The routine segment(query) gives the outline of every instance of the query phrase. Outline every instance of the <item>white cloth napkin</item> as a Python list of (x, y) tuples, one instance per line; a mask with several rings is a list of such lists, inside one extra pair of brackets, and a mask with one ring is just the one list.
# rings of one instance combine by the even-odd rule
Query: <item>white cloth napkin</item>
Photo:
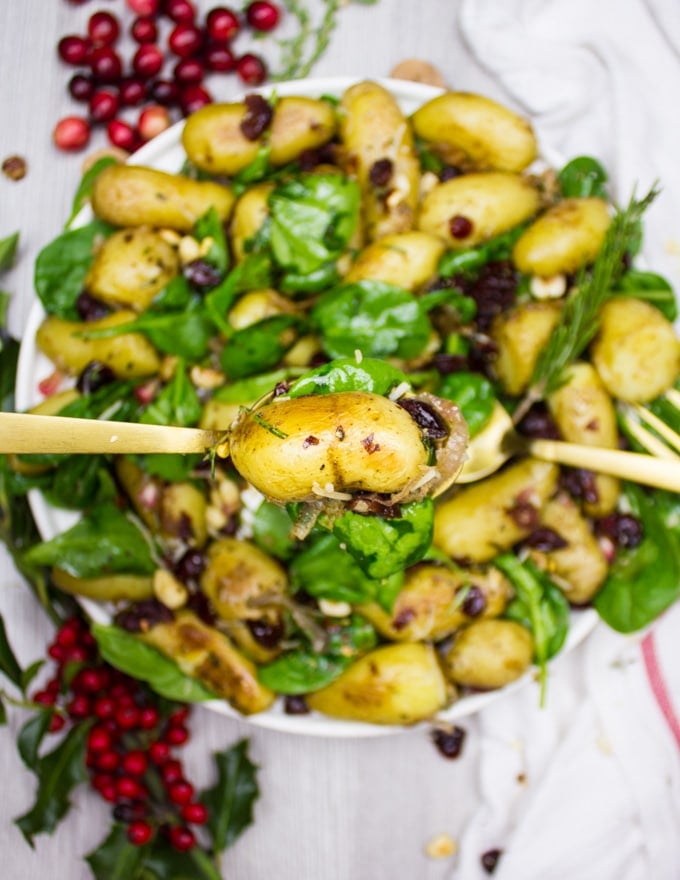
[[(675, 606), (645, 636), (621, 637), (601, 625), (573, 655), (557, 660), (551, 668), (547, 709), (540, 709), (537, 687), (530, 685), (479, 714), (481, 804), (462, 836), (453, 880), (480, 880), (490, 875), (481, 867), (480, 854), (493, 849), (503, 850), (493, 875), (495, 880), (672, 880), (680, 878), (680, 619), (680, 607)], [(680, 90), (680, 1), (671, 0), (463, 0), (460, 27), (473, 54), (503, 84), (510, 102), (531, 117), (541, 140), (569, 157), (584, 154), (597, 156), (610, 171), (618, 201), (625, 204), (634, 188), (640, 196), (658, 179), (663, 192), (646, 216), (645, 251), (650, 268), (666, 276), (680, 293), (680, 125), (675, 107)]]

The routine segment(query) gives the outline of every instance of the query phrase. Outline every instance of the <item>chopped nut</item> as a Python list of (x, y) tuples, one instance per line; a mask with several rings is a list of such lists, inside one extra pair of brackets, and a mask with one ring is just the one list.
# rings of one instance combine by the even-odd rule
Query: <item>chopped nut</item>
[(168, 608), (173, 610), (184, 606), (188, 599), (188, 592), (185, 586), (168, 571), (165, 569), (157, 569), (154, 574), (153, 579), (153, 588), (154, 594), (159, 601)]
[(391, 78), (413, 81), (436, 86), (442, 88), (446, 87), (446, 83), (441, 73), (435, 66), (428, 62), (420, 59), (410, 58), (412, 59), (406, 59), (396, 65), (392, 70), (390, 74)]
[(193, 385), (198, 388), (211, 390), (219, 387), (225, 384), (226, 378), (222, 372), (214, 368), (208, 367), (193, 366), (190, 372), (190, 378)]
[(326, 599), (319, 599), (319, 607), (322, 613), (326, 616), (340, 618), (350, 616), (352, 609), (349, 603), (342, 601), (334, 601)]
[(190, 263), (200, 258), (200, 246), (198, 241), (190, 235), (184, 235), (179, 242), (178, 251), (180, 260), (183, 265)]
[(433, 171), (426, 171), (421, 176), (419, 192), (421, 198), (423, 197), (433, 190), (440, 182), (438, 177)]
[(11, 180), (17, 181), (23, 179), (27, 172), (27, 164), (24, 158), (17, 155), (13, 155), (6, 158), (2, 163), (2, 171), (5, 176)]
[(538, 276), (533, 276), (529, 286), (531, 295), (536, 299), (541, 300), (557, 299), (565, 295), (567, 288), (567, 280), (564, 274), (559, 274), (551, 277), (545, 278)]
[(241, 496), (237, 485), (230, 479), (227, 478), (218, 483), (218, 498), (225, 509), (230, 512), (237, 511), (241, 506)]
[(434, 836), (425, 846), (425, 852), (428, 857), (434, 859), (440, 859), (447, 858), (453, 855), (457, 852), (457, 845), (453, 838), (448, 833), (441, 833)]
[(169, 245), (173, 247), (178, 247), (181, 241), (182, 237), (176, 230), (169, 228), (164, 228), (159, 230), (160, 237)]
[(226, 525), (228, 520), (226, 514), (222, 508), (217, 506), (209, 505), (206, 511), (206, 523), (209, 533), (213, 535), (219, 534), (219, 533)]

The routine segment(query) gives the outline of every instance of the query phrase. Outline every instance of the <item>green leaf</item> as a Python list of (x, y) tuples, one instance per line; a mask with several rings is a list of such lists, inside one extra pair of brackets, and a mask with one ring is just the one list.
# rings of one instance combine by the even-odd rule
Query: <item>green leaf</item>
[(616, 287), (616, 292), (646, 301), (658, 308), (667, 319), (672, 322), (678, 317), (678, 308), (676, 298), (673, 289), (668, 281), (658, 274), (634, 269), (630, 269), (622, 276)]
[(227, 320), (227, 314), (236, 297), (241, 293), (251, 290), (267, 288), (271, 286), (272, 276), (272, 269), (270, 255), (266, 252), (251, 253), (229, 273), (222, 283), (208, 293), (204, 298), (206, 312), (214, 323), (224, 334), (227, 338), (234, 332)]
[(286, 369), (281, 369), (276, 371), (255, 376), (229, 383), (216, 390), (212, 397), (213, 400), (224, 402), (248, 405), (254, 402), (264, 395), (274, 390), (277, 384), (287, 380), (290, 376), (290, 371)]
[(37, 772), (39, 760), (39, 749), (44, 737), (48, 731), (51, 720), (53, 714), (51, 710), (47, 709), (37, 713), (22, 726), (17, 738), (17, 745), (20, 756), (27, 767), (32, 771)]
[(88, 203), (92, 192), (93, 185), (95, 180), (103, 169), (112, 164), (118, 164), (117, 160), (110, 156), (103, 156), (95, 162), (84, 174), (74, 196), (71, 214), (65, 225), (68, 228), (82, 208)]
[(207, 254), (202, 258), (208, 263), (213, 266), (222, 274), (226, 273), (229, 262), (229, 258), (223, 225), (215, 208), (211, 206), (206, 213), (196, 221), (193, 232), (196, 239), (201, 241), (207, 237), (213, 240)]
[(457, 274), (475, 276), (483, 266), (492, 261), (504, 260), (510, 257), (514, 244), (525, 229), (527, 224), (520, 225), (474, 248), (447, 251), (440, 260), (438, 268), (438, 274), (445, 279)]
[(35, 661), (22, 671), (21, 680), (21, 691), (25, 694), (33, 680), (45, 663), (44, 659)]
[(562, 168), (558, 175), (558, 182), (564, 197), (594, 197), (607, 198), (607, 190), (606, 185), (608, 178), (606, 171), (597, 160), (589, 156), (581, 156), (573, 159)]
[(168, 699), (183, 702), (198, 702), (215, 699), (215, 695), (209, 691), (201, 684), (183, 673), (176, 664), (151, 646), (146, 644), (135, 636), (115, 626), (106, 626), (94, 623), (91, 629), (103, 659), (118, 669), (136, 678), (146, 682), (155, 692)]
[(230, 378), (239, 379), (251, 376), (255, 373), (269, 370), (276, 366), (295, 340), (294, 336), (288, 333), (289, 329), (300, 326), (301, 320), (298, 315), (275, 315), (261, 320), (235, 332), (227, 342), (221, 354), (221, 365)]
[(112, 503), (94, 508), (80, 519), (72, 528), (48, 541), (40, 543), (28, 550), (23, 559), (30, 565), (57, 566), (75, 577), (89, 578), (113, 573), (152, 574), (156, 567), (150, 545), (139, 527)]
[(95, 240), (110, 235), (114, 228), (100, 220), (94, 220), (85, 226), (63, 233), (40, 251), (35, 264), (34, 281), (36, 292), (47, 313), (71, 320), (80, 320), (75, 305), (77, 299), (83, 288), (84, 280), (93, 259)]
[(215, 753), (214, 758), (217, 768), (217, 780), (215, 785), (201, 794), (200, 799), (209, 810), (208, 827), (212, 836), (215, 852), (221, 852), (228, 848), (253, 821), (253, 808), (259, 793), (256, 777), (257, 766), (250, 761), (248, 754), (248, 741), (244, 739), (240, 741), (226, 751)]
[(20, 689), (23, 690), (22, 684), (23, 672), (15, 656), (8, 639), (4, 620), (0, 614), (0, 669), (8, 679)]
[(13, 266), (19, 241), (19, 232), (16, 232), (11, 235), (0, 240), (0, 272), (8, 270)]
[(290, 388), (287, 395), (293, 398), (313, 394), (322, 394), (352, 391), (363, 391), (385, 396), (396, 387), (404, 382), (408, 382), (407, 376), (400, 370), (384, 361), (372, 358), (362, 358), (359, 363), (355, 357), (336, 359), (304, 374)]
[(289, 537), (293, 525), (293, 521), (285, 509), (271, 502), (264, 501), (255, 513), (253, 521), (253, 540), (264, 551), (284, 561), (292, 558), (300, 544)]
[(479, 374), (465, 371), (461, 371), (443, 377), (436, 390), (437, 395), (452, 401), (458, 405), (468, 428), (471, 437), (478, 433), (487, 423), (491, 417), (496, 399), (495, 391), (491, 382)]
[[(148, 847), (135, 846), (128, 840), (125, 826), (115, 822), (106, 839), (94, 850), (84, 857), (89, 865), (95, 880), (142, 880), (143, 875), (141, 872)], [(171, 875), (166, 876), (170, 880)]]
[(187, 427), (195, 425), (201, 416), (202, 408), (197, 392), (190, 380), (184, 365), (180, 360), (176, 367), (173, 377), (142, 414), (140, 421), (145, 424), (172, 425)]
[(187, 852), (178, 852), (163, 838), (157, 837), (154, 841), (152, 846), (146, 850), (141, 872), (138, 880), (221, 880), (221, 874), (213, 858), (199, 846)]
[(79, 723), (71, 729), (57, 747), (39, 760), (36, 766), (38, 786), (35, 802), (29, 811), (15, 821), (28, 843), (33, 847), (33, 837), (38, 834), (53, 832), (61, 819), (66, 815), (70, 806), (70, 794), (77, 785), (87, 780), (87, 770), (85, 764), (86, 743), (91, 723)]
[(4, 702), (0, 698), (0, 726), (6, 725), (7, 721), (7, 714)]

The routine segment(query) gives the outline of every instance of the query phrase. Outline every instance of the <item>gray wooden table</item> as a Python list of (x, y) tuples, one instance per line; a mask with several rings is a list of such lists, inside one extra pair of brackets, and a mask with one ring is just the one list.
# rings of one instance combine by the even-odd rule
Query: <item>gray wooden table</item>
[[(256, 809), (256, 823), (225, 857), (225, 877), (253, 880), (274, 876), (280, 880), (439, 880), (451, 870), (451, 859), (435, 861), (425, 855), (424, 846), (434, 835), (445, 831), (455, 839), (476, 804), (476, 762), (475, 721), (466, 722), (468, 736), (463, 756), (457, 761), (443, 760), (423, 731), (365, 740), (325, 740), (272, 733), (197, 709), (192, 722), (193, 738), (187, 760), (197, 782), (209, 782), (209, 753), (249, 736), (252, 756), (260, 767), (261, 796)], [(32, 300), (32, 265), (37, 251), (60, 231), (69, 212), (72, 195), (80, 178), (82, 155), (60, 154), (50, 143), (54, 121), (76, 109), (65, 89), (70, 73), (57, 59), (55, 45), (61, 34), (83, 32), (87, 17), (98, 7), (121, 12), (124, 0), (74, 6), (63, 0), (1, 0), (0, 11), (0, 160), (13, 153), (26, 157), (29, 174), (19, 183), (0, 176), (0, 237), (20, 229), (21, 243), (16, 269), (2, 278), (2, 287), (12, 292), (11, 327), (20, 334)], [(383, 0), (373, 7), (353, 3), (343, 9), (329, 49), (313, 71), (318, 75), (384, 76), (405, 57), (427, 58), (441, 69), (450, 85), (502, 95), (470, 58), (456, 29), (458, 0)], [(108, 829), (109, 808), (83, 788), (69, 818), (53, 838), (40, 837), (31, 852), (11, 821), (31, 804), (35, 780), (22, 766), (13, 742), (22, 716), (14, 711), (9, 727), (0, 730), (0, 854), (0, 873), (5, 880), (77, 880), (91, 876), (80, 856), (94, 847)], [(23, 663), (39, 658), (52, 630), (5, 554), (0, 554), (0, 610), (7, 622), (12, 641)], [(240, 89), (235, 78), (227, 78), (214, 91), (226, 99)], [(101, 133), (93, 141), (91, 149), (105, 145)]]

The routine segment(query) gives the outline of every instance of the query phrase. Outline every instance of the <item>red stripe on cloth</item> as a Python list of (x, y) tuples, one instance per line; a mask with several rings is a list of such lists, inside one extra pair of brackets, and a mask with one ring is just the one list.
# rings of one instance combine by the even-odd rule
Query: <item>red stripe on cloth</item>
[(642, 653), (646, 671), (652, 691), (677, 744), (680, 748), (680, 722), (676, 714), (659, 664), (654, 641), (653, 632), (649, 632), (641, 642)]

